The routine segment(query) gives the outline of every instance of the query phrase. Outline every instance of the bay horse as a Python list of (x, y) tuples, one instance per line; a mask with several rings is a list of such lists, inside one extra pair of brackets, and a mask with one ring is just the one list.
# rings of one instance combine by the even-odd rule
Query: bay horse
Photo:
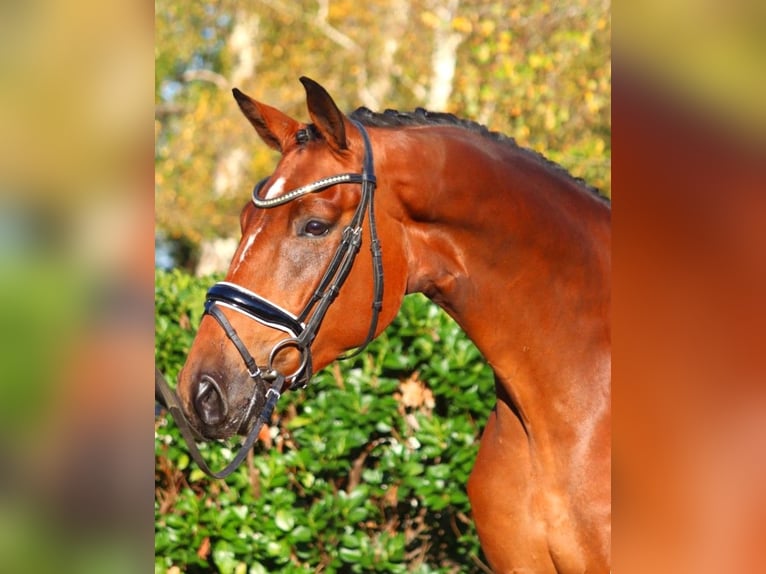
[(479, 125), (429, 111), (374, 113), (363, 107), (345, 116), (322, 85), (303, 77), (310, 123), (303, 123), (234, 89), (236, 103), (265, 143), (282, 154), (274, 173), (257, 184), (240, 217), (242, 237), (224, 281), (210, 288), (199, 329), (178, 381), (178, 403), (195, 435), (209, 439), (247, 434), (246, 450), (283, 390), (306, 384), (312, 373), (377, 336), (395, 317), (406, 294), (421, 292), (447, 311), (474, 342), (495, 373), (497, 401), (482, 434), (479, 452), (466, 489), (483, 551), (495, 572), (608, 572), (610, 568), (611, 497), (610, 482), (610, 269), (611, 203), (543, 157)]

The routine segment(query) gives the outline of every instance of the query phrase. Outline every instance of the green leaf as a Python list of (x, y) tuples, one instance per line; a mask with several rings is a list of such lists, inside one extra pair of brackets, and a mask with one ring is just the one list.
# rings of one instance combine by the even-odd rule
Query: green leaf
[(339, 553), (341, 560), (347, 563), (355, 563), (359, 561), (362, 556), (362, 552), (357, 548), (349, 548), (344, 546), (340, 548)]
[(287, 532), (293, 529), (295, 522), (294, 517), (291, 512), (285, 509), (281, 509), (276, 512), (275, 517), (275, 523), (278, 528), (283, 531)]
[(219, 541), (215, 546), (212, 554), (213, 558), (213, 561), (218, 568), (221, 574), (234, 574), (235, 568), (237, 565), (237, 561), (229, 543), (225, 541)]
[(307, 542), (313, 539), (314, 535), (310, 528), (306, 526), (300, 525), (293, 529), (291, 533), (291, 537), (294, 542)]
[(311, 417), (305, 416), (296, 416), (287, 423), (286, 427), (291, 430), (299, 429), (313, 423), (314, 421)]
[(348, 522), (353, 524), (354, 523), (358, 523), (364, 521), (367, 517), (369, 513), (366, 508), (362, 507), (356, 507), (349, 512), (348, 517)]

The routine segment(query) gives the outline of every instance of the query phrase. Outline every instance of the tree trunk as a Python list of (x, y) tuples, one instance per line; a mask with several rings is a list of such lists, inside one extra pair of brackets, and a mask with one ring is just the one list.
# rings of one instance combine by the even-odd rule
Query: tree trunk
[[(228, 47), (233, 60), (229, 89), (236, 86), (240, 86), (253, 76), (260, 57), (260, 53), (256, 45), (259, 39), (260, 17), (248, 11), (240, 10), (235, 14), (235, 23), (228, 41)], [(213, 181), (213, 192), (216, 197), (221, 197), (238, 191), (242, 183), (249, 159), (248, 150), (242, 146), (235, 146), (218, 156)]]
[(450, 0), (443, 4), (434, 6), (434, 12), (440, 20), (434, 31), (434, 50), (432, 56), (431, 82), (426, 107), (431, 110), (438, 111), (446, 109), (452, 90), (457, 57), (457, 49), (465, 36), (452, 29), (452, 22), (457, 13), (459, 6), (459, 0)]

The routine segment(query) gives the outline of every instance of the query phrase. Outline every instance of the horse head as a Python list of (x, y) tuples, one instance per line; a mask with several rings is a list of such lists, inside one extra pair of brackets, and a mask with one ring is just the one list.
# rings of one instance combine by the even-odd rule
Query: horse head
[[(258, 183), (240, 215), (241, 239), (224, 280), (210, 289), (200, 327), (179, 377), (178, 392), (184, 414), (198, 433), (206, 438), (222, 438), (249, 432), (271, 389), (277, 392), (307, 383), (312, 374), (350, 349), (366, 343), (390, 323), (399, 309), (405, 289), (406, 274), (398, 262), (405, 260), (396, 217), (390, 217), (390, 200), (375, 195), (374, 152), (365, 128), (342, 113), (325, 89), (309, 78), (303, 78), (311, 124), (302, 123), (274, 108), (254, 100), (236, 89), (232, 92), (240, 108), (263, 141), (282, 155), (272, 175)], [(382, 285), (384, 268), (386, 289)]]

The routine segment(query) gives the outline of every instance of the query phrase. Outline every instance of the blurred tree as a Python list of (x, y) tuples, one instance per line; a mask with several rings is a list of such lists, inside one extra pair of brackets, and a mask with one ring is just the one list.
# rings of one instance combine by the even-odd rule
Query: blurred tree
[(304, 98), (296, 77), (307, 74), (324, 84), (345, 110), (364, 105), (376, 110), (386, 108), (411, 109), (418, 106), (447, 111), (487, 124), (489, 128), (515, 137), (519, 144), (534, 148), (610, 196), (610, 83), (610, 21), (608, 0), (526, 0), (522, 3), (491, 2), (486, 0), (368, 0), (362, 10), (354, 0), (261, 0), (244, 7), (233, 0), (200, 3), (189, 0), (156, 0), (155, 158), (156, 216), (157, 228), (168, 236), (198, 245), (211, 238), (239, 236), (238, 215), (255, 181), (270, 172), (278, 157), (257, 139), (229, 95), (234, 86), (299, 118), (306, 118)]

